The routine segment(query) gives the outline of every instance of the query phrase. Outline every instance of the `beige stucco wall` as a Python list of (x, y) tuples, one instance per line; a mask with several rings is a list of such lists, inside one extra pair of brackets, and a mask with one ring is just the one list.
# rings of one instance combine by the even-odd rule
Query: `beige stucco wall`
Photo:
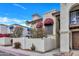
[[(46, 18), (50, 18), (53, 19), (54, 22), (53, 27), (53, 35), (56, 35), (56, 17), (52, 16), (52, 13), (48, 13), (44, 15), (43, 18), (43, 25)], [(44, 27), (45, 29), (45, 26)]]
[(60, 16), (60, 51), (63, 52), (68, 52), (69, 50), (69, 45), (70, 43), (69, 44), (70, 39), (70, 35), (68, 34), (70, 34), (69, 25), (69, 13), (71, 9), (72, 8), (77, 5), (79, 4), (69, 3), (62, 3), (61, 5), (61, 9), (60, 13), (61, 11)]
[[(54, 43), (56, 43), (56, 47), (59, 47), (59, 39), (60, 41), (59, 37), (59, 33), (58, 35), (59, 29), (59, 23), (58, 25), (59, 21), (58, 22), (59, 19), (55, 16), (51, 14), (55, 11), (51, 11), (49, 12), (45, 14), (44, 13), (43, 20), (43, 25), (46, 18), (50, 18), (53, 19), (54, 22), (53, 27), (53, 31), (52, 29), (53, 33), (52, 37), (55, 38), (56, 42)], [(45, 29), (45, 26), (44, 27)]]

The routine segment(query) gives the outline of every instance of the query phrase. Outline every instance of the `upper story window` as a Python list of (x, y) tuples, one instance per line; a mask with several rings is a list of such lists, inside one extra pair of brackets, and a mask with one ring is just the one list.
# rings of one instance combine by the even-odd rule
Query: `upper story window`
[(46, 32), (48, 35), (52, 35), (53, 33), (53, 26), (54, 22), (53, 19), (49, 18), (47, 18), (46, 20), (45, 18), (44, 24), (46, 31)]
[(76, 24), (77, 23), (76, 18), (76, 12), (71, 12), (70, 15), (70, 24)]
[(53, 25), (49, 25), (51, 26), (45, 26), (46, 33), (49, 35), (52, 35), (53, 33)]
[(79, 24), (79, 11), (73, 11), (75, 12), (71, 12), (70, 15), (70, 24)]
[(78, 24), (79, 22), (79, 11), (77, 11), (76, 13), (76, 17)]

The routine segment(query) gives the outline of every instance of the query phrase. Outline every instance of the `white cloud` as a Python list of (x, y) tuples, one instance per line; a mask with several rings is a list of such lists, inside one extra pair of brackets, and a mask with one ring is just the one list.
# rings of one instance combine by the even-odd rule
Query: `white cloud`
[(2, 17), (0, 17), (0, 23), (6, 24), (7, 22), (7, 24), (12, 23), (20, 24), (25, 26), (25, 20), (22, 20), (14, 18)]
[(13, 5), (21, 8), (25, 10), (26, 10), (26, 8), (19, 4), (15, 4), (17, 3), (13, 4)]
[(17, 23), (21, 23), (22, 21), (17, 19), (13, 19), (12, 21)]
[(0, 17), (0, 22), (5, 23), (5, 22), (9, 22), (9, 19), (6, 17)]
[(27, 26), (25, 23), (23, 23), (19, 25)]

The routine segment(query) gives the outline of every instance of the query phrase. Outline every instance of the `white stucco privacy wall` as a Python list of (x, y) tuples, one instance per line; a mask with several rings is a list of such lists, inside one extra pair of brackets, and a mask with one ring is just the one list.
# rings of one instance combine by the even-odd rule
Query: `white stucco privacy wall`
[(13, 46), (14, 48), (14, 43), (19, 42), (20, 42), (20, 39), (22, 38), (11, 38), (13, 41)]
[(24, 49), (31, 49), (33, 43), (35, 46), (35, 50), (38, 51), (43, 52), (51, 50), (56, 48), (56, 39), (44, 38), (29, 38), (29, 39), (25, 37), (21, 37), (23, 38), (13, 38), (13, 41), (16, 42), (20, 42), (21, 44), (21, 48)]

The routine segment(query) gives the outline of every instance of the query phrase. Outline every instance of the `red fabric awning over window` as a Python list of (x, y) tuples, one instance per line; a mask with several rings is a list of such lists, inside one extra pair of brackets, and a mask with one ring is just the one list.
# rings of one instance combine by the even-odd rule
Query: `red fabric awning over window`
[(0, 37), (10, 37), (10, 34), (0, 34)]
[(49, 25), (53, 25), (54, 21), (52, 20), (54, 19), (48, 18), (46, 20), (45, 18), (44, 24), (45, 26)]
[(43, 24), (40, 20), (38, 23), (37, 21), (36, 28), (42, 28), (43, 26)]

